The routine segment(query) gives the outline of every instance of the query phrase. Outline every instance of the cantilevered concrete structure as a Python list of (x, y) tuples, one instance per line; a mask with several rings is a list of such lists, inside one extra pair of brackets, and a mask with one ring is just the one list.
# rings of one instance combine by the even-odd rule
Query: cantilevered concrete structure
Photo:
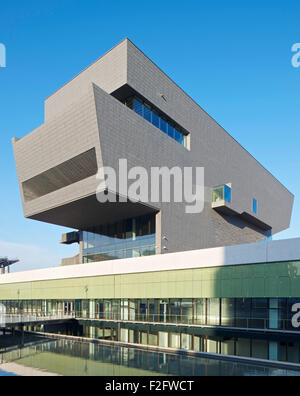
[[(232, 245), (255, 242), (271, 236), (289, 227), (293, 203), (293, 195), (177, 85), (127, 38), (56, 92), (45, 101), (45, 123), (21, 139), (14, 138), (13, 145), (25, 217), (79, 230), (78, 234), (63, 237), (62, 243), (79, 242), (81, 253), (68, 263), (96, 261), (112, 258), (122, 258)], [(99, 169), (106, 165), (118, 170), (118, 161), (123, 158), (127, 159), (129, 168), (136, 166), (143, 167), (150, 172), (150, 167), (205, 167), (205, 206), (203, 212), (198, 214), (185, 214), (186, 203), (163, 203), (147, 204), (134, 202), (100, 204), (96, 199), (95, 193), (100, 180), (95, 177)], [(117, 196), (121, 192), (110, 191)]]

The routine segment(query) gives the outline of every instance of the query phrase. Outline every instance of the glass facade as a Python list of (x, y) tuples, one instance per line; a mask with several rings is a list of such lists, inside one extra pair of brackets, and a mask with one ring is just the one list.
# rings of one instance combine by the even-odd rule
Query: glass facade
[(156, 245), (155, 214), (121, 221), (117, 223), (104, 225), (95, 227), (88, 231), (84, 231), (82, 235), (83, 243), (83, 259), (85, 263), (101, 261), (136, 257), (152, 255), (156, 254)]
[(300, 328), (293, 327), (292, 319), (295, 314), (292, 310), (293, 305), (300, 303), (300, 299), (290, 298), (234, 298), (173, 299), (164, 299), (92, 299), (62, 301), (58, 300), (18, 301), (0, 301), (6, 308), (8, 314), (30, 313), (47, 316), (61, 313), (68, 314), (74, 313), (76, 318), (113, 320), (117, 320), (137, 322), (166, 323), (182, 325), (201, 325), (250, 329), (288, 330), (300, 333)]
[[(62, 334), (107, 340), (129, 342), (138, 344), (165, 347), (228, 355), (295, 363), (300, 364), (300, 344), (297, 340), (300, 330), (292, 327), (292, 308), (295, 303), (299, 303), (300, 299), (280, 298), (267, 299), (263, 298), (237, 299), (226, 299), (213, 298), (209, 299), (111, 299), (58, 301), (54, 300), (20, 301), (1, 301), (6, 307), (7, 314), (33, 313), (41, 316), (62, 313), (67, 314), (74, 313), (77, 321), (67, 324), (57, 330), (57, 334)], [(285, 332), (269, 335), (264, 331), (270, 329), (295, 331), (287, 337)], [(26, 326), (25, 330), (36, 331), (41, 331), (41, 326), (31, 327)], [(262, 329), (260, 332), (253, 329)], [(214, 331), (210, 331), (213, 325)], [(223, 334), (226, 327), (226, 335)]]
[(173, 139), (186, 148), (188, 148), (188, 133), (183, 130), (183, 128), (154, 108), (151, 104), (144, 101), (139, 98), (135, 97), (130, 97), (125, 102), (126, 106), (133, 110), (139, 115), (145, 119)]

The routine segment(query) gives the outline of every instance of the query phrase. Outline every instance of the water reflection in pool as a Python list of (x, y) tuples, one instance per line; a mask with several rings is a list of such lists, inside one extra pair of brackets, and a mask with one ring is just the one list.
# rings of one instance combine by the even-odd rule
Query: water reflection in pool
[(169, 354), (116, 346), (84, 343), (62, 340), (57, 340), (2, 354), (2, 359), (8, 362), (14, 362), (23, 366), (35, 368), (66, 376), (287, 376), (300, 375), (299, 371), (288, 370), (269, 367), (261, 365), (227, 361), (207, 358), (186, 356), (178, 354)]

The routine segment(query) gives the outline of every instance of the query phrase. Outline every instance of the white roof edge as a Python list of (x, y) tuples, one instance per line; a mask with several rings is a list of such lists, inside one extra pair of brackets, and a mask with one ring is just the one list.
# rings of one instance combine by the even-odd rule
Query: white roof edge
[(50, 268), (45, 269), (0, 275), (0, 285), (5, 284), (76, 278), (126, 274), (189, 269), (216, 267), (253, 264), (288, 261), (300, 261), (300, 238), (282, 240), (266, 241), (243, 245), (239, 245), (189, 251), (152, 256), (108, 261), (70, 266)]

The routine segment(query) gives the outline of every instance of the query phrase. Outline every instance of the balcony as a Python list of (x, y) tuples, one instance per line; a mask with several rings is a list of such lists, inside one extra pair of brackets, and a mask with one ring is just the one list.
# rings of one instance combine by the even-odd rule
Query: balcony
[(230, 183), (219, 186), (212, 188), (212, 208), (223, 215), (230, 216), (237, 216), (247, 222), (265, 231), (271, 230), (273, 228), (261, 220), (258, 216), (257, 212), (258, 204), (256, 199), (251, 200), (249, 197), (249, 203), (252, 202), (252, 208), (246, 208), (240, 207), (239, 202), (235, 201), (233, 205), (232, 198), (232, 187), (231, 183)]
[(223, 184), (225, 185), (218, 186), (213, 188), (212, 193), (212, 208), (219, 212), (224, 214), (227, 215), (234, 215), (238, 213), (231, 208), (232, 198), (232, 193), (231, 184)]

